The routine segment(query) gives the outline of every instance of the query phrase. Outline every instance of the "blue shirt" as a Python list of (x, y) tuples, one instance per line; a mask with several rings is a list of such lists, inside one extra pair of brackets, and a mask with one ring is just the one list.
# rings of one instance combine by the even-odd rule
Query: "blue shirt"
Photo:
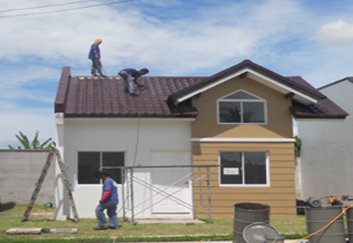
[(117, 184), (112, 178), (108, 178), (104, 180), (103, 186), (103, 190), (102, 195), (103, 195), (105, 191), (110, 190), (111, 192), (110, 196), (105, 200), (104, 199), (104, 203), (109, 203), (118, 204), (119, 202), (118, 195)]
[(98, 57), (99, 59), (101, 58), (100, 53), (100, 49), (98, 45), (94, 43), (93, 45), (92, 43), (90, 50), (88, 58), (91, 59), (96, 59), (95, 55), (93, 51), (94, 50), (98, 51), (97, 52)]
[(130, 68), (127, 68), (122, 70), (123, 71), (125, 71), (131, 75), (132, 77), (137, 78), (141, 76), (142, 74), (141, 72), (135, 69)]

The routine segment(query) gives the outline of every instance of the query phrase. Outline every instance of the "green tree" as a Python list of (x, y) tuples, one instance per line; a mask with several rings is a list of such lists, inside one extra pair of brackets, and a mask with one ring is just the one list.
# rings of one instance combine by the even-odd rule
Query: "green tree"
[[(16, 137), (22, 145), (23, 147), (23, 149), (50, 149), (54, 147), (56, 145), (54, 141), (52, 141), (52, 138), (47, 139), (45, 142), (41, 143), (40, 142), (38, 138), (39, 134), (39, 131), (37, 129), (34, 139), (30, 143), (26, 135), (24, 135), (20, 130), (19, 135), (16, 135)], [(8, 144), (9, 149), (16, 149), (16, 148)], [(22, 149), (22, 147), (18, 145), (17, 149)]]

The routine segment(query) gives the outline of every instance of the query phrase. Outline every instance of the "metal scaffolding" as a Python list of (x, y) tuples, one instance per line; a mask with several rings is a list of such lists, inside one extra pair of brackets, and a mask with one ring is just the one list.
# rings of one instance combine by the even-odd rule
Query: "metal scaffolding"
[[(200, 212), (208, 216), (208, 220), (211, 225), (212, 221), (211, 193), (210, 186), (210, 167), (218, 167), (218, 165), (171, 165), (169, 166), (124, 166), (126, 167), (111, 166), (103, 167), (104, 170), (115, 169), (121, 169), (122, 187), (122, 200), (123, 219), (126, 220), (126, 216), (128, 212), (131, 212), (131, 224), (135, 226), (135, 217), (145, 211), (152, 208), (155, 205), (168, 198), (179, 205), (192, 211), (194, 220), (196, 217), (196, 211)], [(134, 175), (136, 173), (142, 170), (149, 173), (154, 169), (167, 169), (171, 170), (177, 168), (190, 168), (190, 173), (185, 174), (184, 176), (173, 182), (165, 188), (161, 189), (153, 185), (153, 181), (151, 182), (143, 180)], [(135, 198), (134, 185), (139, 185), (150, 190), (151, 190), (151, 196), (143, 199), (145, 200), (136, 205)], [(175, 196), (175, 194), (187, 187), (191, 187), (192, 200), (191, 204)], [(157, 196), (158, 195), (163, 198), (136, 213), (136, 208), (145, 203), (151, 201), (152, 198)], [(181, 187), (172, 193), (167, 192), (168, 188), (172, 187), (177, 184), (187, 179), (189, 183), (185, 184), (185, 188)], [(198, 196), (199, 205), (195, 203), (195, 196)]]

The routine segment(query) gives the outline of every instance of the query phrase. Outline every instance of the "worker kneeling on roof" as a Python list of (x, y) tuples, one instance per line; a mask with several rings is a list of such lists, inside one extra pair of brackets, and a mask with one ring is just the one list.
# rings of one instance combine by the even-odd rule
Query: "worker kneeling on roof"
[(149, 70), (145, 68), (138, 70), (130, 68), (127, 68), (122, 70), (117, 74), (120, 75), (124, 80), (124, 86), (125, 86), (124, 90), (125, 92), (129, 92), (130, 94), (135, 96), (137, 95), (134, 91), (134, 83), (139, 87), (143, 87), (143, 85), (138, 83), (137, 80), (139, 77), (148, 73), (149, 73)]

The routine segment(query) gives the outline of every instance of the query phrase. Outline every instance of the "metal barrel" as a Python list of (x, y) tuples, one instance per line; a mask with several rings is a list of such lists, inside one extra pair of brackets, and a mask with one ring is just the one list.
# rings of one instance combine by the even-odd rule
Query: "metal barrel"
[[(312, 234), (326, 226), (335, 218), (339, 215), (342, 211), (341, 207), (323, 207), (321, 208), (305, 208), (306, 222), (307, 227), (308, 235)], [(346, 243), (344, 224), (342, 216), (334, 222), (324, 230), (310, 237), (309, 240), (310, 243)]]
[(348, 232), (349, 242), (353, 242), (353, 208), (349, 208), (346, 212), (347, 224), (347, 228)]
[(265, 243), (284, 243), (285, 237), (281, 235), (274, 236), (270, 235), (269, 236), (265, 236)]
[(246, 226), (253, 223), (257, 222), (261, 222), (269, 224), (270, 218), (270, 206), (262, 204), (256, 203), (239, 203), (234, 205), (234, 211), (233, 234), (233, 243), (246, 243), (243, 237), (243, 231)]

